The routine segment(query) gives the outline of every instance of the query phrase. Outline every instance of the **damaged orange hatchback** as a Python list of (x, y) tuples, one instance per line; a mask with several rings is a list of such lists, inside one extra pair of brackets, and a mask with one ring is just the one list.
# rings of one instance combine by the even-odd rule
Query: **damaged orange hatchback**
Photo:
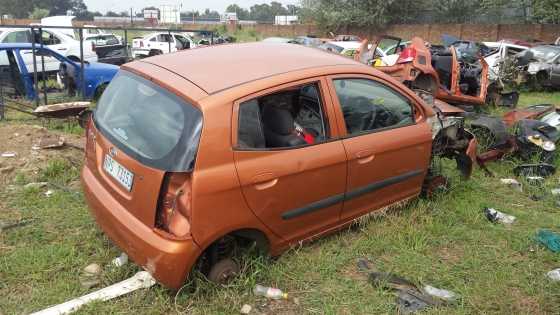
[(346, 227), (356, 219), (380, 208), (417, 196), (428, 181), (437, 177), (431, 167), (433, 155), (455, 158), (467, 177), (472, 166), (473, 137), (463, 129), (461, 117), (450, 117), (423, 102), (415, 93), (388, 75), (347, 58), (296, 45), (271, 43), (255, 43), (217, 46), (152, 57), (124, 65), (103, 94), (91, 119), (87, 122), (85, 164), (81, 176), (87, 202), (98, 224), (116, 245), (163, 284), (171, 288), (180, 288), (194, 267), (199, 268), (211, 281), (226, 281), (240, 269), (235, 255), (248, 246), (256, 245), (273, 256), (278, 255), (293, 245)]

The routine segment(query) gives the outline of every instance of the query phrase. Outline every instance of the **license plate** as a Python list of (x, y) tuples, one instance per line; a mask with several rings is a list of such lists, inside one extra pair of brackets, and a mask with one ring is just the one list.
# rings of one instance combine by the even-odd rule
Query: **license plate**
[(110, 156), (105, 154), (104, 164), (103, 162), (103, 167), (108, 174), (112, 176), (115, 180), (125, 187), (130, 192), (132, 187), (133, 182), (134, 174), (128, 170)]

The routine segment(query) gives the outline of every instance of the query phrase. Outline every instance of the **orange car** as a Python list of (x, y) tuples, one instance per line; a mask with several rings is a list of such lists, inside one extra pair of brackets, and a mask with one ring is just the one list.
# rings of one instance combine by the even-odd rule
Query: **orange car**
[(458, 42), (448, 47), (432, 45), (428, 47), (422, 38), (414, 37), (408, 45), (402, 44), (400, 38), (388, 36), (383, 36), (368, 48), (369, 40), (363, 40), (360, 52), (355, 55), (355, 59), (364, 63), (370, 63), (379, 56), (371, 54), (379, 45), (393, 48), (385, 54), (394, 56), (393, 60), (389, 57), (384, 57), (383, 60), (392, 60), (391, 64), (374, 64), (376, 68), (394, 77), (413, 89), (429, 92), (436, 98), (451, 104), (464, 105), (485, 105), (488, 85), (488, 65), (482, 56), (470, 55), (473, 42)]
[(458, 123), (446, 124), (412, 91), (389, 76), (347, 58), (296, 45), (269, 43), (223, 45), (168, 54), (125, 64), (104, 92), (86, 128), (87, 139), (84, 165), (81, 176), (87, 202), (98, 224), (119, 248), (163, 284), (171, 288), (180, 288), (193, 267), (198, 267), (213, 281), (226, 281), (240, 269), (234, 256), (252, 243), (273, 255), (278, 255), (293, 245), (340, 229), (372, 211), (418, 195), (427, 179), (433, 176), (430, 164), (433, 153), (466, 158), (476, 140), (464, 136)]

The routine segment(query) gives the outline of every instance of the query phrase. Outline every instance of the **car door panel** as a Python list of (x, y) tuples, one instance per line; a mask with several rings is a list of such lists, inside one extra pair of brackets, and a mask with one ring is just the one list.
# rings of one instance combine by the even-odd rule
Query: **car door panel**
[[(348, 171), (347, 188), (343, 210), (341, 214), (341, 220), (346, 221), (363, 215), (368, 212), (418, 194), (420, 190), (430, 162), (432, 141), (431, 130), (424, 117), (420, 106), (411, 99), (399, 91), (399, 87), (393, 85), (388, 82), (381, 82), (377, 79), (369, 76), (357, 75), (339, 75), (329, 77), (328, 85), (336, 113), (338, 126), (342, 126), (343, 142), (348, 160)], [(332, 80), (349, 78), (370, 80), (380, 83), (390, 92), (401, 96), (410, 102), (415, 114), (410, 123), (402, 126), (398, 125), (373, 131), (351, 134), (346, 129), (346, 122), (337, 90)]]
[[(346, 186), (347, 163), (345, 150), (342, 141), (335, 139), (338, 132), (329, 98), (325, 97), (324, 80), (317, 78), (284, 85), (243, 99), (235, 104), (232, 124), (235, 131), (238, 126), (239, 106), (247, 106), (248, 101), (276, 91), (315, 82), (319, 88), (319, 97), (327, 123), (325, 127), (330, 135), (331, 140), (310, 145), (275, 149), (234, 149), (234, 158), (242, 191), (248, 206), (258, 218), (278, 236), (289, 242), (302, 240), (313, 236), (338, 224)], [(237, 132), (233, 131), (233, 143), (237, 143)]]

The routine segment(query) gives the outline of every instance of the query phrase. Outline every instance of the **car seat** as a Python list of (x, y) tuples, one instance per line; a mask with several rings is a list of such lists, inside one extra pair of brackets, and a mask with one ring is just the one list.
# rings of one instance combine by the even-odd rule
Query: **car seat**
[(291, 147), (306, 144), (305, 140), (294, 133), (294, 118), (289, 108), (284, 108), (271, 105), (263, 106), (262, 116), (265, 138), (267, 147)]

